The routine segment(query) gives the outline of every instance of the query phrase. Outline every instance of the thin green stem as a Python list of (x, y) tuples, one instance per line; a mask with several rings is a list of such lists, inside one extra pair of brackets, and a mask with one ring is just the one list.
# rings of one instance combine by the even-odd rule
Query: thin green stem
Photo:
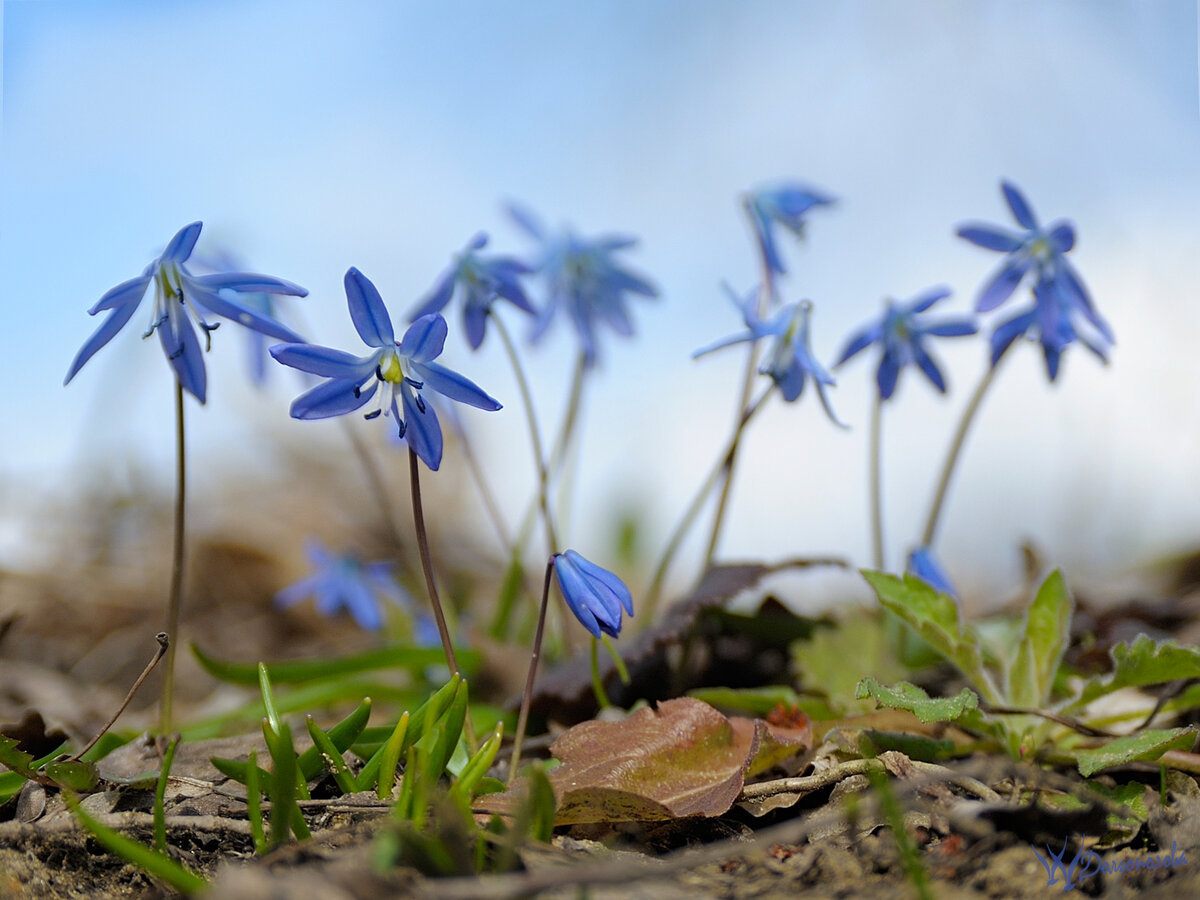
[(882, 418), (883, 398), (876, 393), (871, 415), (869, 444), (870, 492), (873, 562), (876, 570), (883, 571), (885, 564), (882, 500)]
[(343, 418), (339, 420), (357, 458), (368, 484), (370, 491), (374, 496), (379, 507), (382, 520), (395, 549), (399, 549), (403, 544), (392, 506), (388, 499), (389, 495), (377, 462), (356, 429), (354, 423)]
[(174, 534), (171, 578), (167, 606), (167, 644), (163, 685), (160, 706), (159, 732), (164, 736), (172, 732), (175, 659), (180, 615), (185, 559), (186, 461), (184, 403), (184, 394), (182, 383), (176, 377), (175, 386), (175, 405), (176, 473), (177, 489), (173, 525)]
[(721, 475), (726, 472), (728, 463), (742, 432), (767, 399), (774, 388), (773, 382), (757, 399), (744, 410), (730, 442), (719, 456), (716, 464), (704, 481), (670, 536), (655, 570), (643, 604), (643, 621), (651, 623), (660, 598), (663, 585), (670, 565)]
[(995, 378), (1002, 356), (989, 366), (965, 409), (951, 443), (934, 496), (934, 498), (921, 541), (921, 546), (932, 547), (953, 472), (965, 443), (966, 436), (975, 418), (983, 398)]
[(453, 674), (461, 674), (454, 652), (444, 614), (436, 586), (424, 517), (420, 485), (419, 468), (419, 459), (410, 446), (409, 451), (411, 495), (414, 523), (420, 558), (430, 600), (441, 639), (447, 664)]
[[(559, 544), (548, 499), (549, 487), (549, 475), (542, 449), (542, 442), (531, 391), (520, 359), (510, 335), (501, 318), (493, 312), (489, 312), (513, 369), (524, 408), (538, 480), (538, 502), (542, 515), (548, 547), (548, 553), (552, 555), (564, 549)], [(577, 399), (572, 405), (577, 412), (578, 404)]]
[(590, 648), (590, 665), (593, 690), (598, 706), (602, 710), (613, 706), (603, 686), (603, 680), (600, 673), (598, 656), (599, 640), (592, 636)]
[(546, 565), (543, 588), (530, 665), (524, 690), (514, 740), (509, 770), (509, 785), (516, 778), (528, 717), (544, 633), (544, 629), (554, 558), (552, 554)]

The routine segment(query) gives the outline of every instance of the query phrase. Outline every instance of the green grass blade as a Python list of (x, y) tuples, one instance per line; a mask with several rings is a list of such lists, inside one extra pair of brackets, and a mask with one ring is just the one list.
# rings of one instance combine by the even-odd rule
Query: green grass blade
[(268, 845), (264, 828), (261, 805), (262, 792), (259, 782), (259, 774), (260, 770), (257, 765), (257, 749), (251, 749), (248, 756), (246, 784), (247, 794), (247, 813), (256, 854), (261, 855), (267, 852)]
[(179, 742), (179, 738), (176, 734), (169, 742), (164, 755), (160, 774), (156, 785), (153, 811), (154, 827), (154, 848), (161, 853), (166, 853), (165, 796), (170, 771)]
[(143, 870), (181, 893), (190, 894), (205, 890), (209, 885), (205, 879), (179, 864), (166, 855), (129, 838), (94, 819), (80, 807), (77, 796), (64, 790), (63, 797), (72, 812), (86, 830), (102, 845), (111, 852)]
[(280, 732), (280, 718), (275, 703), (272, 685), (266, 665), (260, 662), (257, 667), (258, 679), (262, 700), (270, 727), (278, 736)]
[[(352, 713), (324, 733), (336, 749), (338, 756), (346, 751), (358, 740), (370, 717), (372, 702), (367, 696)], [(299, 756), (298, 765), (305, 780), (313, 779), (322, 768), (322, 751), (314, 745)]]
[(356, 788), (354, 776), (350, 772), (341, 753), (327, 734), (315, 722), (310, 715), (306, 720), (306, 725), (309, 733), (314, 742), (314, 749), (317, 749), (324, 764), (329, 767), (339, 788), (343, 794), (349, 794), (354, 792)]
[[(391, 646), (341, 658), (306, 660), (286, 660), (267, 663), (272, 681), (277, 684), (295, 684), (326, 680), (333, 677), (381, 669), (404, 669), (419, 675), (429, 666), (445, 662), (441, 649), (403, 646)], [(258, 682), (257, 664), (222, 661), (206, 653), (193, 643), (191, 649), (201, 666), (214, 677), (229, 683), (252, 686)], [(462, 670), (472, 673), (478, 666), (481, 657), (478, 651), (456, 648), (456, 657)]]

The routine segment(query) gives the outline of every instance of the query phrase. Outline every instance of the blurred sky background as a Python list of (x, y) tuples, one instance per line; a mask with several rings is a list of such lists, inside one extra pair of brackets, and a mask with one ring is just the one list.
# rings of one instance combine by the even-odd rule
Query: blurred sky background
[[(1199, 139), (1196, 3), (1186, 0), (1149, 3), (875, 2), (331, 2), (255, 0), (72, 2), (12, 0), (3, 4), (3, 99), (0, 168), (0, 442), (0, 564), (20, 568), (64, 552), (37, 522), (49, 498), (70, 497), (84, 479), (123, 479), (133, 461), (171, 486), (171, 381), (157, 341), (138, 340), (149, 306), (65, 388), (60, 383), (75, 352), (99, 322), (85, 312), (108, 288), (139, 273), (181, 225), (203, 219), (202, 247), (229, 246), (255, 270), (297, 281), (312, 292), (300, 305), (313, 341), (360, 352), (346, 309), (341, 276), (353, 264), (374, 280), (399, 321), (476, 229), (492, 234), (491, 249), (523, 255), (533, 248), (502, 213), (508, 199), (586, 234), (621, 231), (641, 238), (626, 262), (658, 283), (661, 299), (635, 303), (636, 339), (603, 333), (600, 367), (588, 389), (579, 484), (567, 533), (573, 546), (603, 562), (614, 517), (629, 509), (642, 513), (654, 553), (727, 438), (744, 358), (738, 350), (691, 361), (691, 350), (742, 328), (719, 283), (747, 289), (757, 281), (756, 258), (737, 198), (747, 187), (796, 178), (838, 195), (838, 207), (813, 214), (806, 244), (786, 240), (785, 300), (812, 298), (814, 349), (828, 363), (887, 295), (903, 299), (940, 282), (955, 288), (945, 313), (966, 311), (999, 258), (953, 236), (963, 219), (1010, 223), (998, 189), (1003, 176), (1021, 185), (1043, 222), (1069, 216), (1080, 237), (1072, 258), (1118, 338), (1108, 368), (1076, 345), (1051, 389), (1035, 347), (1017, 348), (986, 402), (947, 507), (940, 554), (969, 594), (1006, 593), (1019, 582), (1019, 542), (1032, 538), (1073, 577), (1099, 583), (1150, 557), (1200, 544)], [(749, 431), (723, 547), (725, 558), (837, 554), (868, 564), (866, 436), (875, 361), (862, 358), (842, 370), (831, 401), (852, 431), (832, 429), (812, 395), (768, 409)], [(198, 485), (271, 472), (277, 440), (324, 440), (344, 454), (333, 424), (288, 420), (296, 380), (279, 366), (262, 395), (246, 387), (242, 337), (228, 324), (213, 336), (208, 407), (189, 406), (191, 464)], [(919, 532), (952, 426), (985, 366), (983, 341), (951, 341), (938, 350), (952, 390), (944, 399), (909, 371), (885, 420), (887, 526), (893, 566)], [(466, 347), (455, 307), (444, 359), (506, 403), (501, 414), (465, 413), (505, 504), (522, 507), (533, 473), (514, 380), (493, 336), (476, 355)], [(561, 323), (527, 358), (546, 431), (556, 422), (575, 352), (574, 334)], [(503, 308), (511, 329), (526, 330), (515, 309)]]

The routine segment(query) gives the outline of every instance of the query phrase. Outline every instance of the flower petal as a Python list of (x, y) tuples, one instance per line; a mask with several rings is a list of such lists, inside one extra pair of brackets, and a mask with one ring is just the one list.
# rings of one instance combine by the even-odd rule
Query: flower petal
[(958, 593), (930, 547), (920, 547), (910, 553), (906, 570), (908, 574), (913, 575), (919, 578), (932, 588), (957, 600), (959, 599)]
[(835, 364), (835, 368), (841, 365), (860, 352), (875, 342), (882, 340), (883, 336), (883, 328), (882, 323), (876, 322), (860, 330), (851, 337), (838, 360)]
[(422, 401), (424, 411), (418, 406), (416, 393), (408, 384), (401, 389), (404, 409), (405, 440), (420, 459), (434, 472), (439, 468), (443, 453), (443, 438), (437, 416), (431, 403)]
[(409, 317), (410, 321), (414, 321), (418, 318), (440, 312), (452, 298), (456, 284), (457, 267), (451, 266), (444, 272), (426, 295), (419, 301), (417, 306), (410, 312)]
[(179, 327), (178, 334), (174, 333), (170, 321), (162, 323), (157, 329), (161, 345), (184, 390), (192, 394), (202, 405), (206, 401), (206, 371), (202, 350), (190, 319), (185, 315), (180, 315), (177, 320)]
[(614, 573), (590, 561), (573, 550), (567, 550), (565, 555), (569, 556), (582, 573), (594, 582), (603, 585), (618, 601), (628, 615), (633, 616), (633, 604), (631, 592), (622, 580)]
[(269, 350), (271, 356), (283, 364), (314, 375), (353, 381), (357, 384), (364, 382), (377, 367), (378, 354), (360, 358), (339, 350), (305, 343), (286, 343), (272, 346)]
[(951, 288), (944, 286), (937, 286), (928, 289), (917, 295), (905, 305), (905, 313), (910, 314), (918, 314), (926, 311), (939, 301), (949, 296), (952, 292)]
[(423, 383), (426, 390), (433, 390), (453, 400), (481, 409), (492, 411), (502, 409), (501, 404), (464, 376), (434, 362), (418, 363), (414, 362), (412, 366), (414, 372)]
[(971, 223), (959, 227), (956, 232), (958, 236), (982, 248), (1003, 252), (1011, 252), (1019, 248), (1024, 242), (1023, 237), (1001, 228), (981, 223)]
[(1037, 230), (1037, 221), (1027, 201), (1019, 189), (1011, 182), (1003, 181), (1001, 186), (1005, 199), (1017, 222), (1025, 228), (1031, 230)]
[(370, 400), (378, 386), (378, 380), (373, 380), (366, 386), (360, 388), (360, 382), (353, 379), (333, 379), (322, 383), (302, 394), (293, 401), (290, 408), (291, 417), (299, 419), (318, 419), (342, 415), (360, 408)]
[(128, 304), (122, 307), (114, 308), (100, 326), (88, 339), (77, 353), (64, 379), (64, 385), (70, 382), (82, 367), (97, 351), (111, 340), (127, 323), (137, 308), (137, 304)]
[(1070, 251), (1074, 246), (1076, 238), (1073, 226), (1068, 222), (1064, 222), (1056, 225), (1049, 232), (1047, 237), (1050, 242), (1059, 253), (1065, 253)]
[(160, 262), (169, 262), (182, 263), (189, 258), (202, 230), (202, 221), (196, 221), (179, 230), (168, 244), (160, 258)]
[(914, 341), (911, 346), (916, 363), (941, 394), (946, 392), (946, 387), (944, 379), (936, 364), (919, 342)]
[(192, 281), (200, 284), (206, 289), (213, 292), (226, 289), (241, 293), (259, 293), (278, 294), (302, 297), (309, 295), (307, 289), (283, 279), (252, 273), (232, 272), (189, 277)]
[(184, 275), (185, 290), (190, 299), (216, 314), (251, 329), (285, 342), (303, 342), (302, 336), (273, 319), (247, 307), (198, 283), (203, 280)]
[(409, 326), (399, 345), (398, 351), (400, 355), (408, 358), (414, 363), (426, 363), (441, 354), (448, 331), (448, 327), (442, 315), (434, 314), (420, 317)]
[(350, 314), (354, 325), (359, 335), (367, 345), (376, 348), (394, 344), (394, 333), (390, 317), (381, 296), (373, 283), (356, 268), (351, 267), (343, 278)]
[(144, 296), (153, 275), (144, 274), (135, 278), (125, 281), (106, 292), (89, 311), (89, 315), (95, 315), (102, 311), (115, 308), (129, 304), (138, 305)]
[(955, 319), (933, 324), (923, 328), (922, 333), (928, 335), (945, 337), (966, 336), (978, 333), (978, 326), (973, 320)]
[(884, 355), (878, 369), (876, 378), (880, 399), (885, 401), (891, 398), (894, 393), (898, 380), (900, 369), (891, 355)]
[(977, 302), (977, 312), (987, 312), (1004, 303), (1013, 293), (1031, 266), (1033, 260), (1026, 254), (1018, 254), (1008, 258), (993, 277), (985, 286)]
[(992, 354), (992, 364), (993, 368), (1002, 356), (1016, 339), (1026, 333), (1035, 320), (1036, 311), (1030, 310), (1023, 313), (1018, 314), (1002, 323), (995, 328), (990, 339)]

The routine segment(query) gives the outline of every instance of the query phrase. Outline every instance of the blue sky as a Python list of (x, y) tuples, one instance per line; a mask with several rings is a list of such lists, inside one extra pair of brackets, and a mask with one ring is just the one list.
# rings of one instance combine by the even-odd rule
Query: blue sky
[[(785, 299), (813, 299), (815, 350), (831, 362), (848, 333), (879, 310), (881, 301), (945, 282), (956, 292), (946, 311), (966, 311), (995, 259), (952, 235), (964, 218), (1004, 221), (999, 178), (1021, 184), (1043, 220), (1071, 217), (1081, 237), (1073, 258), (1118, 336), (1110, 367), (1073, 348), (1052, 390), (1032, 348), (1021, 348), (988, 400), (948, 507), (943, 551), (952, 570), (977, 591), (1002, 591), (1016, 582), (1018, 542), (1034, 538), (1070, 570), (1101, 578), (1149, 554), (1186, 546), (1200, 536), (1200, 428), (1195, 406), (1200, 164), (1196, 4), (781, 2), (556, 3), (552, 2), (68, 2), (13, 0), (3, 5), (3, 116), (0, 155), (0, 364), (3, 374), (4, 563), (20, 563), (22, 520), (46, 496), (137, 462), (170, 483), (170, 383), (157, 344), (122, 334), (64, 390), (60, 383), (73, 354), (97, 323), (84, 312), (109, 287), (137, 273), (180, 226), (196, 219), (258, 269), (308, 286), (302, 312), (314, 341), (355, 348), (340, 279), (351, 264), (373, 278), (399, 319), (476, 229), (486, 229), (501, 252), (530, 250), (501, 210), (509, 198), (585, 233), (630, 232), (642, 240), (627, 261), (660, 285), (662, 298), (637, 305), (635, 340), (607, 336), (589, 404), (570, 539), (585, 553), (623, 505), (642, 505), (655, 536), (671, 525), (726, 437), (742, 361), (737, 353), (691, 361), (690, 351), (740, 327), (718, 284), (748, 288), (758, 275), (737, 195), (755, 185), (794, 177), (838, 195), (838, 207), (814, 219), (805, 246), (789, 246)], [(810, 398), (768, 411), (750, 432), (724, 547), (728, 557), (837, 553), (867, 562), (865, 443), (871, 367), (865, 360), (840, 372), (833, 403), (853, 431), (833, 431)], [(983, 347), (966, 342), (941, 352), (953, 391), (944, 401), (908, 376), (888, 417), (886, 483), (893, 562), (919, 528), (949, 432), (983, 366)], [(319, 424), (288, 421), (286, 377), (263, 397), (245, 388), (241, 340), (228, 328), (215, 335), (209, 405), (190, 416), (197, 478), (270, 466), (273, 440), (337, 436)], [(504, 414), (467, 416), (494, 468), (502, 499), (516, 505), (532, 478), (514, 385), (496, 345), (474, 354), (453, 334), (445, 358), (507, 404)], [(575, 347), (561, 327), (528, 356), (543, 417), (554, 421)]]

